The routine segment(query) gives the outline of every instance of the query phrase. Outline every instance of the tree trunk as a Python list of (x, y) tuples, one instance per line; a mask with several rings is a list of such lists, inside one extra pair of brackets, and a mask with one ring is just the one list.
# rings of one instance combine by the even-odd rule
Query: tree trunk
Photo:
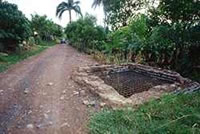
[(70, 24), (72, 21), (72, 17), (71, 10), (69, 10), (69, 20)]

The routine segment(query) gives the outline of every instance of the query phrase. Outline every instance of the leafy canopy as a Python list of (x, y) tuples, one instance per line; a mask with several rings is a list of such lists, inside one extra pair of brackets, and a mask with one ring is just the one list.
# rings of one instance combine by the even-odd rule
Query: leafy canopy
[(60, 19), (65, 11), (69, 11), (70, 22), (71, 24), (71, 11), (73, 10), (74, 11), (78, 14), (82, 16), (82, 14), (80, 6), (79, 7), (80, 1), (75, 1), (74, 3), (74, 0), (68, 0), (68, 2), (62, 2), (57, 6), (56, 13), (56, 17), (57, 15)]
[(65, 31), (65, 32), (71, 44), (78, 48), (78, 49), (82, 51), (86, 51), (88, 49), (101, 49), (101, 46), (104, 40), (106, 35), (105, 34), (105, 30), (101, 27), (96, 25), (96, 18), (92, 16), (88, 15), (87, 15), (83, 18), (81, 18), (75, 22), (72, 22), (70, 25), (69, 23)]
[(46, 17), (48, 16), (40, 16), (36, 14), (34, 15), (32, 15), (31, 26), (32, 24), (32, 29), (38, 33), (40, 37), (44, 40), (51, 40), (52, 37), (62, 37), (62, 27), (60, 25), (56, 24), (51, 20)]
[(4, 2), (0, 3), (0, 41), (1, 44), (2, 42), (4, 50), (8, 49), (12, 49), (12, 50), (16, 48), (18, 43), (19, 43), (22, 41), (27, 39), (31, 34), (30, 22), (29, 21), (21, 11), (19, 11), (17, 5), (8, 3), (9, 2)]

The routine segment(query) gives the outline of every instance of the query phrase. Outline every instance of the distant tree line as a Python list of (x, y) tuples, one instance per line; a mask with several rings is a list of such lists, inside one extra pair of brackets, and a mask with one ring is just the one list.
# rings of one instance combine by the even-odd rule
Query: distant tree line
[(39, 42), (43, 40), (47, 41), (54, 40), (58, 38), (62, 37), (63, 29), (62, 27), (56, 24), (45, 16), (33, 15), (31, 20), (28, 20), (22, 12), (18, 9), (17, 5), (6, 2), (4, 2), (0, 1), (0, 48), (0, 52), (12, 52), (16, 51), (17, 48), (24, 45), (31, 45), (41, 43)]

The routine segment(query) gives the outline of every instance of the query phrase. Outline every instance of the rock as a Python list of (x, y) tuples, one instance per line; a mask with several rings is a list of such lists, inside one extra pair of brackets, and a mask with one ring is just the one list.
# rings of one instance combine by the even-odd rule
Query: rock
[(8, 54), (6, 53), (2, 53), (1, 51), (0, 56), (8, 56)]
[(85, 95), (87, 93), (83, 90), (81, 90), (80, 93), (81, 95)]
[(43, 95), (46, 96), (48, 94), (44, 92), (43, 91)]
[(49, 86), (53, 86), (53, 83), (49, 82), (51, 83), (46, 84)]
[(46, 113), (47, 113), (47, 114), (51, 112), (49, 109)]
[(17, 125), (17, 128), (20, 129), (23, 127), (21, 125)]
[(89, 105), (89, 101), (85, 100), (83, 102), (84, 105)]
[(83, 102), (84, 105), (91, 106), (95, 106), (96, 102), (95, 104), (95, 101), (91, 101), (85, 100)]
[(61, 93), (66, 94), (66, 90), (65, 90)]
[(27, 87), (24, 91), (24, 94), (28, 94), (29, 92), (28, 88)]
[(29, 112), (28, 110), (28, 114), (31, 114), (32, 113), (31, 109)]
[(38, 106), (41, 108), (43, 108), (43, 105)]
[(51, 121), (47, 124), (52, 125), (53, 125), (53, 121), (52, 123)]
[(176, 88), (178, 86), (175, 84), (171, 84), (172, 89), (173, 88)]
[(0, 90), (0, 94), (3, 93), (3, 90)]
[(61, 95), (60, 100), (64, 100), (64, 96), (62, 96)]
[(66, 126), (69, 127), (71, 126), (66, 122), (67, 123), (63, 123), (61, 126), (61, 128)]
[(78, 95), (79, 93), (80, 92), (74, 91), (73, 90), (73, 95)]
[(101, 102), (100, 105), (100, 107), (105, 107), (106, 103)]
[(28, 43), (25, 41), (23, 41), (22, 44), (25, 45)]
[(44, 114), (45, 119), (48, 119), (49, 115), (48, 117), (48, 114)]
[(34, 128), (34, 125), (33, 124), (29, 124), (28, 123), (27, 128), (32, 129)]
[(39, 124), (35, 126), (39, 129), (43, 127), (41, 126), (43, 125)]

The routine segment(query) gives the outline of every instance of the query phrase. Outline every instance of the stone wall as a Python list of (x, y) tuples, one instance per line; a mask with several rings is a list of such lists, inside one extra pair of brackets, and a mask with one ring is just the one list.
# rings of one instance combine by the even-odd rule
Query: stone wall
[[(193, 92), (198, 91), (200, 90), (200, 84), (196, 82), (194, 82), (189, 79), (183, 77), (179, 74), (175, 72), (158, 68), (137, 64), (124, 64), (122, 65), (100, 65), (84, 67), (79, 68), (74, 74), (72, 78), (78, 83), (85, 87), (92, 92), (98, 95), (105, 101), (112, 104), (117, 105), (135, 105), (143, 103), (147, 101), (152, 98), (159, 98), (163, 93), (170, 92), (178, 94), (179, 93), (189, 93)], [(123, 72), (125, 71), (134, 71), (141, 74), (151, 76), (151, 77), (168, 81), (173, 84), (170, 84), (160, 85), (152, 88), (148, 91), (147, 91), (140, 93), (135, 94), (129, 98), (125, 98), (117, 93), (117, 91), (112, 87), (104, 83), (105, 82), (96, 75), (96, 73), (102, 73), (106, 75), (107, 74), (117, 72)]]

